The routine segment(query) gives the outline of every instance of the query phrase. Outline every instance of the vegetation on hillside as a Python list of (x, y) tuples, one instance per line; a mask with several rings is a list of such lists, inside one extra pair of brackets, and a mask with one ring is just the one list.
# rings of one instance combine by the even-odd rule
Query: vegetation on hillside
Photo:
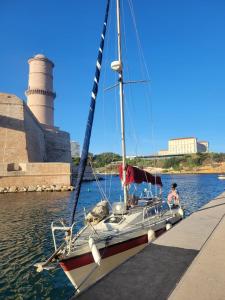
[[(198, 154), (184, 155), (179, 157), (163, 158), (152, 159), (142, 158), (127, 159), (127, 163), (142, 168), (146, 168), (150, 167), (154, 168), (162, 168), (165, 172), (174, 171), (190, 171), (194, 170), (199, 167), (210, 166), (215, 167), (222, 163), (225, 163), (225, 153), (196, 153)], [(118, 172), (118, 165), (122, 159), (120, 155), (109, 152), (96, 155), (90, 154), (89, 156), (89, 160), (94, 168), (100, 171)], [(76, 166), (79, 162), (79, 158), (74, 160)]]
[(106, 152), (101, 154), (95, 155), (93, 157), (92, 163), (95, 168), (103, 167), (109, 164), (116, 162), (121, 161), (121, 158), (122, 159), (120, 155), (110, 152)]
[[(106, 152), (100, 154), (94, 155), (91, 153), (89, 153), (88, 163), (93, 165), (94, 168), (100, 168), (110, 164), (114, 162), (121, 161), (121, 159), (122, 159), (120, 155), (110, 152)], [(80, 158), (74, 158), (73, 161), (75, 165), (78, 165), (80, 160)]]
[(187, 170), (191, 170), (195, 168), (206, 166), (215, 166), (219, 163), (225, 162), (225, 154), (223, 153), (196, 153), (198, 154), (186, 155), (185, 155), (181, 157), (173, 157), (168, 159), (164, 159), (161, 163), (161, 167), (165, 169), (172, 169), (176, 171)]

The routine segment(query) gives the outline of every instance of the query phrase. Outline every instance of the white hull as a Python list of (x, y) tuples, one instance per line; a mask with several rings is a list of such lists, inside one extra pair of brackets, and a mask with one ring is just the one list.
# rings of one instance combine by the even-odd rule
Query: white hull
[(65, 271), (65, 273), (68, 277), (72, 284), (74, 285), (78, 292), (80, 292), (87, 288), (103, 277), (115, 268), (128, 259), (133, 256), (144, 248), (147, 244), (147, 243), (143, 244), (128, 250), (106, 258), (102, 258), (100, 266), (99, 266), (95, 263), (94, 262), (85, 266), (68, 271)]
[[(164, 220), (153, 226), (147, 227), (144, 229), (139, 229), (129, 236), (125, 236), (118, 241), (113, 239), (108, 242), (100, 243), (96, 244), (101, 258), (100, 265), (96, 264), (94, 261), (92, 253), (88, 247), (84, 245), (83, 251), (80, 249), (79, 253), (71, 253), (71, 255), (61, 259), (60, 264), (66, 274), (78, 292), (82, 291), (90, 286), (125, 261), (139, 252), (153, 240), (157, 236), (166, 231), (166, 226), (167, 222), (165, 218)], [(175, 215), (170, 218), (170, 224), (174, 224), (180, 221), (182, 217)]]

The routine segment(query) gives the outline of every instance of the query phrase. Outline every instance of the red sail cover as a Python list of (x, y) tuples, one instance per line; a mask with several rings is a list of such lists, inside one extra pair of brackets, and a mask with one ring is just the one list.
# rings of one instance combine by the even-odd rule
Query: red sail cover
[[(162, 186), (161, 176), (154, 176), (151, 174), (143, 170), (133, 166), (127, 165), (126, 168), (126, 180), (125, 185), (132, 184), (130, 183), (135, 183), (140, 184), (138, 183), (146, 182), (150, 183), (154, 185), (156, 184), (160, 186)], [(123, 169), (121, 164), (119, 167), (119, 174), (121, 181), (123, 177)]]

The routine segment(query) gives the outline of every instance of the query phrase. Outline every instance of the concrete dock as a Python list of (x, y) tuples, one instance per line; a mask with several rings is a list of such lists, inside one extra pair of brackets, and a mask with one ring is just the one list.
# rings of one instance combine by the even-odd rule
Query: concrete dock
[(161, 300), (165, 299), (176, 300), (194, 299), (203, 300), (220, 300), (225, 299), (225, 192), (211, 201), (206, 205), (181, 222), (149, 245), (142, 251), (118, 267), (94, 285), (76, 297), (76, 299), (96, 299), (112, 300), (127, 299), (132, 300), (140, 298), (141, 300), (148, 299)]

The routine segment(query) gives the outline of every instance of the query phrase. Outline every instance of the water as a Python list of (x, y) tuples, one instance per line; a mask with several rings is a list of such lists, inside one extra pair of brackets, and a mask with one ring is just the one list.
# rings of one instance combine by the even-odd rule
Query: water
[[(60, 217), (69, 218), (72, 203), (71, 201), (73, 194), (69, 192), (62, 193), (44, 192), (40, 193), (0, 194), (0, 299), (68, 299), (75, 291), (60, 268), (51, 272), (45, 271), (38, 274), (33, 267), (34, 262), (43, 261), (53, 250), (53, 246), (50, 228), (50, 223)], [(162, 175), (164, 186), (164, 197), (167, 193), (172, 182), (177, 182), (183, 205), (187, 207), (189, 215), (225, 190), (225, 181), (217, 179), (217, 175)], [(102, 197), (95, 182), (84, 183), (81, 194), (81, 202), (83, 206), (93, 204), (98, 201)], [(109, 177), (101, 183), (103, 190), (107, 189), (107, 196), (111, 195), (111, 199), (117, 199), (121, 196), (120, 187), (120, 183), (118, 177), (112, 177), (112, 182)]]

